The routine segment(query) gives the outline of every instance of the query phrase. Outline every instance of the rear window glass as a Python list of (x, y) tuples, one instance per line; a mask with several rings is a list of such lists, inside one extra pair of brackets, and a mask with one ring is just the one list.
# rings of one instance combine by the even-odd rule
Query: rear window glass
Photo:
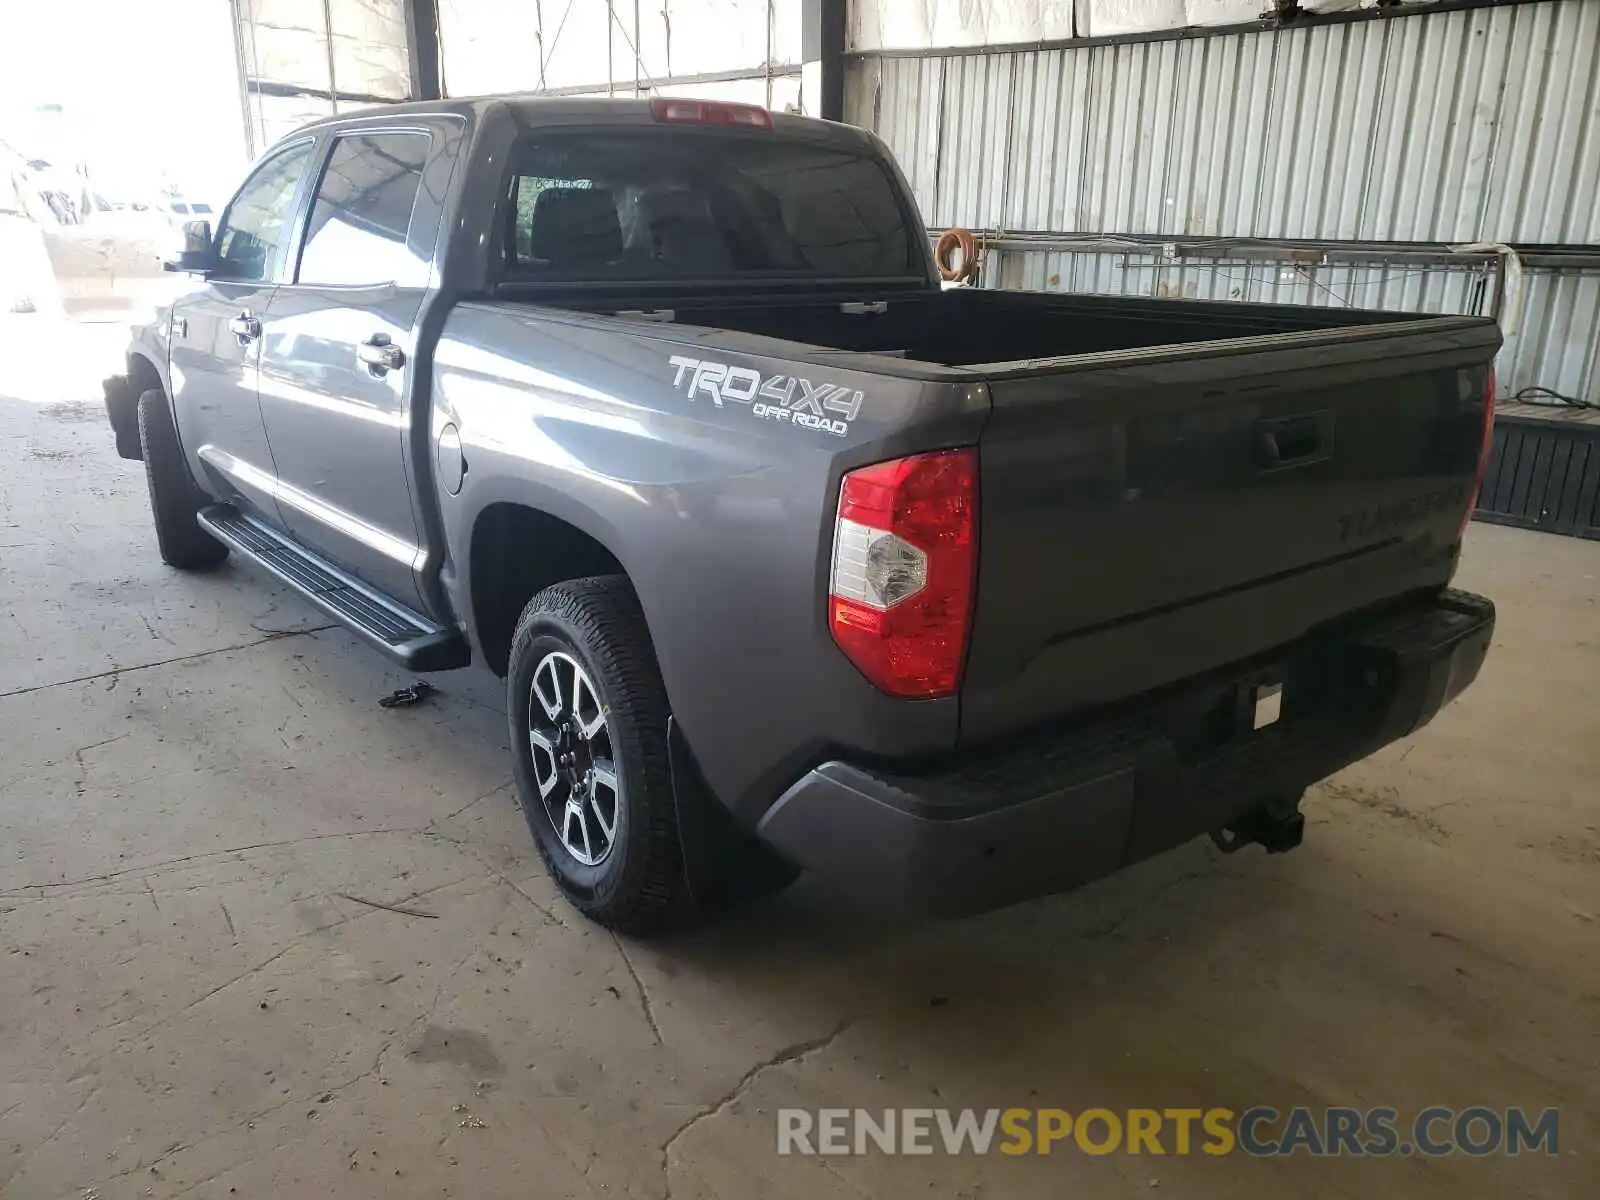
[(657, 129), (546, 136), (520, 147), (510, 189), (508, 264), (513, 277), (527, 279), (665, 280), (739, 276), (883, 278), (919, 273), (910, 235), (891, 179), (876, 159), (765, 135)]

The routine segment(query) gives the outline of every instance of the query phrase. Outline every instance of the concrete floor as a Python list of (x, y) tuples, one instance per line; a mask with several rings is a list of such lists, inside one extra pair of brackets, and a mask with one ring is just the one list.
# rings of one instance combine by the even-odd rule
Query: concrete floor
[[(436, 703), (389, 712), (374, 701), (406, 679), (292, 599), (235, 567), (191, 578), (160, 566), (149, 529), (139, 465), (116, 460), (92, 385), (116, 331), (47, 338), (11, 327), (0, 351), (0, 1030), (0, 1197), (505, 1197), (1118, 1196), (1151, 1190), (1177, 1196), (1596, 1196), (1600, 1159), (1600, 545), (1475, 526), (1461, 580), (1500, 602), (1500, 635), (1480, 683), (1423, 734), (1315, 789), (1306, 848), (1288, 857), (1222, 856), (1197, 843), (1081, 892), (954, 924), (886, 927), (804, 885), (689, 937), (653, 946), (617, 941), (568, 910), (542, 872), (511, 798), (496, 684), (468, 673), (442, 678)], [(1140, 1157), (778, 1159), (772, 1111), (779, 1106), (1245, 1106), (1562, 1105), (1560, 1156), (1425, 1161)], [(405, 905), (426, 917), (373, 909), (362, 900)]]

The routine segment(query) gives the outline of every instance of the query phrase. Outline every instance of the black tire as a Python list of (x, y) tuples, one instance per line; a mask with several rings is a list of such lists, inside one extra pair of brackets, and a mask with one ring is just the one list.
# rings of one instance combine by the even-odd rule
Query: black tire
[[(668, 703), (641, 607), (629, 582), (619, 575), (572, 580), (542, 590), (526, 606), (514, 632), (507, 673), (507, 707), (518, 800), (547, 869), (574, 906), (597, 923), (622, 933), (653, 934), (687, 926), (697, 916), (684, 871), (668, 752)], [(583, 667), (605, 723), (595, 742), (609, 751), (609, 760), (591, 747), (583, 753), (597, 766), (607, 760), (614, 771), (613, 836), (599, 862), (586, 866), (564, 843), (539, 788), (529, 714), (542, 724), (549, 713), (534, 712), (533, 677), (549, 657), (564, 671), (563, 654)], [(552, 808), (571, 787), (565, 782), (552, 784)], [(549, 782), (554, 759), (546, 750), (540, 766)]]
[(171, 410), (163, 391), (155, 389), (141, 393), (137, 406), (139, 435), (159, 553), (164, 562), (178, 569), (195, 570), (215, 566), (227, 557), (228, 548), (198, 525), (195, 515), (210, 501), (194, 483), (181, 447)]

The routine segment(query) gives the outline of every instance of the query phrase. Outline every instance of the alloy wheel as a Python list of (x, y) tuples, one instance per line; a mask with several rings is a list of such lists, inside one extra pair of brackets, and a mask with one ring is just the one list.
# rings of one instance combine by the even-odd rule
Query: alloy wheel
[(543, 656), (532, 674), (528, 722), (534, 777), (544, 808), (564, 849), (582, 866), (597, 867), (609, 857), (616, 842), (621, 804), (618, 778), (606, 715), (592, 681), (574, 657), (561, 651), (551, 651)]

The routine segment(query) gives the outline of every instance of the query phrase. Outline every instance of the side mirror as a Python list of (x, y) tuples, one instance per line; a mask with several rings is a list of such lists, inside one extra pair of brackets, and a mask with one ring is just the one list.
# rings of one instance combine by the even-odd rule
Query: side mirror
[(164, 262), (164, 269), (169, 271), (205, 274), (216, 268), (217, 256), (213, 241), (213, 231), (209, 221), (198, 220), (184, 223), (182, 227), (183, 246), (177, 257)]

